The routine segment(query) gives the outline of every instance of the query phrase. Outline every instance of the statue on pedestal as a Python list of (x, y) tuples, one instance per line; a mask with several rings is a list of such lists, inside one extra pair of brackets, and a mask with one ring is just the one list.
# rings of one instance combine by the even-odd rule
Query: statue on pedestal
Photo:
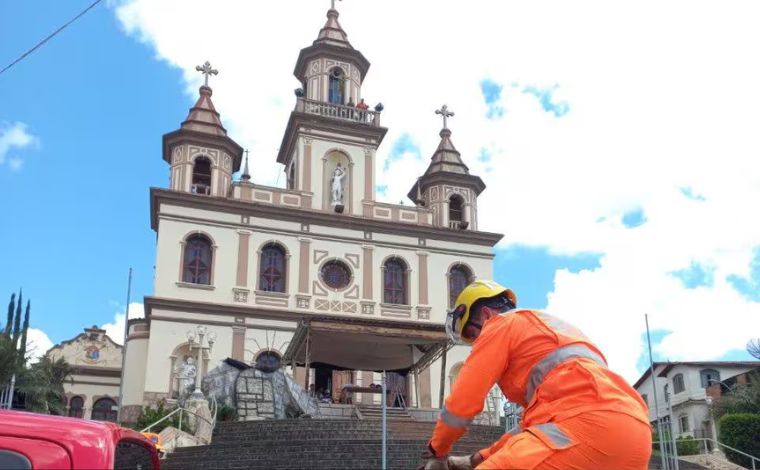
[(335, 208), (336, 212), (341, 213), (343, 210), (344, 205), (343, 200), (343, 180), (346, 175), (345, 169), (338, 163), (333, 173), (331, 184), (331, 192), (332, 198), (331, 205)]
[(186, 356), (184, 362), (179, 367), (178, 375), (179, 381), (179, 398), (183, 399), (193, 392), (197, 370), (194, 360), (191, 356)]

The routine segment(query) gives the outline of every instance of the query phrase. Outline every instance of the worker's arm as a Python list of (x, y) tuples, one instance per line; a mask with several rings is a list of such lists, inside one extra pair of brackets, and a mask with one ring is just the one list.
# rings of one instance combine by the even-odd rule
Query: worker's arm
[(465, 362), (453, 386), (453, 390), (447, 399), (436, 424), (429, 446), (435, 455), (440, 457), (448, 454), (454, 442), (463, 435), (475, 416), (482, 411), (485, 398), (492, 387), (500, 378), (507, 366), (510, 341), (508, 324), (512, 323), (512, 315), (494, 317), (487, 321), (480, 335), (473, 344), (472, 350)]

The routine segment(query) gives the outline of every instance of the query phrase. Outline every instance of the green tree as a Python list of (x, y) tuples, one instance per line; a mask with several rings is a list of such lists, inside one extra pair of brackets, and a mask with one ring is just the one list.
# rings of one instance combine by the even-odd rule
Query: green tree
[(760, 373), (754, 372), (749, 374), (748, 383), (744, 384), (738, 384), (729, 392), (722, 395), (719, 399), (715, 400), (712, 409), (713, 415), (717, 421), (723, 416), (727, 414), (734, 414), (745, 413), (760, 414)]
[(62, 357), (54, 361), (47, 357), (42, 357), (38, 362), (25, 369), (18, 380), (19, 391), (24, 394), (27, 411), (32, 411), (60, 415), (65, 413), (64, 394), (64, 384), (70, 377), (73, 372), (72, 368)]
[(14, 348), (17, 348), (19, 337), (20, 331), (20, 327), (22, 303), (22, 292), (20, 289), (19, 297), (18, 301), (16, 305), (16, 313), (14, 318), (13, 327), (12, 339)]
[(15, 305), (15, 293), (13, 293), (10, 301), (8, 307), (8, 311), (6, 324), (4, 334), (9, 337), (11, 336), (11, 330), (13, 322)]
[[(720, 441), (747, 454), (755, 456), (760, 455), (760, 414), (742, 413), (740, 414), (726, 414), (720, 420)], [(729, 449), (724, 449), (727, 458), (732, 462), (747, 468), (749, 468), (753, 466), (750, 458)]]
[(20, 357), (25, 357), (27, 348), (27, 334), (29, 326), (30, 306), (30, 300), (28, 300), (26, 305), (25, 316), (22, 331), (21, 342), (19, 350)]
[(4, 334), (0, 336), (0, 387), (4, 387), (10, 381), (12, 376), (18, 370), (18, 356), (9, 336)]

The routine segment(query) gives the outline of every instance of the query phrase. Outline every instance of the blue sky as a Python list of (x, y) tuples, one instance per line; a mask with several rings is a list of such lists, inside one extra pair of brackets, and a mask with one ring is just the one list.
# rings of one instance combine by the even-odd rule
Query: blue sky
[[(744, 130), (760, 100), (753, 85), (759, 79), (744, 61), (728, 62), (722, 50), (737, 51), (754, 41), (733, 38), (733, 32), (757, 35), (749, 15), (733, 15), (715, 47), (704, 48), (701, 23), (718, 20), (712, 10), (693, 10), (702, 21), (681, 25), (677, 37), (688, 38), (697, 61), (685, 60), (658, 83), (651, 82), (652, 63), (668, 64), (673, 31), (652, 26), (649, 36), (636, 43), (636, 55), (625, 51), (635, 19), (678, 18), (678, 8), (621, 12), (602, 10), (608, 21), (588, 22), (593, 15), (557, 2), (558, 19), (546, 18), (534, 5), (499, 4), (500, 13), (483, 18), (476, 9), (442, 8), (440, 14), (462, 16), (421, 23), (423, 5), (404, 5), (407, 16), (386, 18), (421, 30), (414, 41), (392, 35), (382, 37), (359, 25), (379, 23), (394, 9), (364, 2), (341, 2), (341, 21), (351, 40), (374, 63), (363, 91), (371, 103), (384, 102), (383, 123), (390, 129), (376, 164), (379, 197), (396, 204), (414, 183), (397, 176), (422, 172), (439, 139), (440, 120), (432, 113), (445, 101), (457, 114), (450, 122), (454, 141), (467, 165), (489, 185), (478, 202), (482, 228), (507, 234), (493, 264), (496, 279), (517, 290), (521, 305), (573, 312), (570, 318), (597, 339), (629, 379), (642, 368), (643, 311), (651, 311), (656, 357), (676, 359), (747, 358), (741, 347), (755, 327), (760, 288), (760, 223), (745, 213), (747, 202), (757, 195), (754, 129)], [(3, 202), (2, 240), (7, 268), (0, 271), (0, 302), (21, 286), (32, 301), (32, 323), (56, 342), (74, 336), (85, 326), (112, 322), (125, 303), (128, 267), (134, 267), (132, 300), (151, 294), (156, 235), (149, 227), (149, 187), (168, 184), (168, 167), (161, 157), (161, 135), (177, 128), (193, 102), (198, 82), (192, 67), (208, 59), (222, 71), (214, 80), (214, 101), (234, 139), (251, 151), (255, 182), (274, 184), (276, 148), (292, 105), (292, 68), (299, 49), (311, 43), (324, 20), (325, 5), (299, 0), (269, 5), (266, 11), (274, 20), (251, 30), (249, 19), (262, 16), (254, 4), (210, 8), (203, 2), (187, 2), (180, 11), (153, 0), (122, 0), (99, 6), (0, 77), (0, 139), (12, 128), (30, 137), (23, 143), (0, 140), (0, 197)], [(0, 68), (6, 65), (90, 3), (81, 1), (9, 2), (0, 16)], [(416, 59), (424, 55), (429, 63), (469, 63), (456, 74), (440, 74), (421, 87), (409, 87), (409, 76), (425, 77)], [(431, 39), (442, 20), (468, 25), (454, 48), (442, 48)], [(608, 63), (598, 63), (599, 50), (587, 46), (576, 32), (605, 26)], [(704, 63), (717, 64), (709, 69), (743, 82), (714, 94), (709, 86), (727, 77), (701, 73)], [(295, 8), (302, 12), (286, 35), (275, 20)], [(711, 310), (702, 306), (726, 306), (725, 321), (706, 329)], [(477, 45), (488, 41), (503, 44), (500, 55), (482, 55)], [(204, 35), (184, 25), (204, 23)], [(120, 21), (115, 13), (119, 5), (127, 5)], [(278, 48), (267, 47), (276, 34)], [(720, 152), (721, 166), (711, 163)]]
[[(39, 144), (8, 152), (22, 159), (22, 167), (14, 172), (7, 166), (0, 167), (0, 197), (3, 202), (3, 229), (0, 233), (5, 268), (0, 274), (0, 294), (4, 300), (21, 287), (32, 302), (32, 325), (42, 329), (56, 342), (74, 336), (82, 327), (109, 322), (126, 299), (128, 267), (134, 267), (133, 300), (151, 293), (155, 234), (150, 230), (148, 188), (167, 184), (167, 167), (161, 156), (161, 135), (176, 128), (191, 104), (180, 88), (180, 73), (154, 60), (152, 52), (121, 32), (112, 11), (102, 4), (29, 57), (0, 76), (0, 123), (23, 122)], [(0, 63), (8, 63), (75, 14), (82, 2), (45, 1), (41, 2), (14, 2), (3, 9), (9, 14), (0, 15)]]

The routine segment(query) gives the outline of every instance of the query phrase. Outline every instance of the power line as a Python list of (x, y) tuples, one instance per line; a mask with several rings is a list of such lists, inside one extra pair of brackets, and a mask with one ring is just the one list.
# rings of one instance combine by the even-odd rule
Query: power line
[(14, 61), (1, 70), (0, 71), (0, 75), (6, 71), (21, 61), (63, 30), (64, 29), (89, 11), (103, 0), (95, 0), (93, 3), (80, 13), (41, 41)]

